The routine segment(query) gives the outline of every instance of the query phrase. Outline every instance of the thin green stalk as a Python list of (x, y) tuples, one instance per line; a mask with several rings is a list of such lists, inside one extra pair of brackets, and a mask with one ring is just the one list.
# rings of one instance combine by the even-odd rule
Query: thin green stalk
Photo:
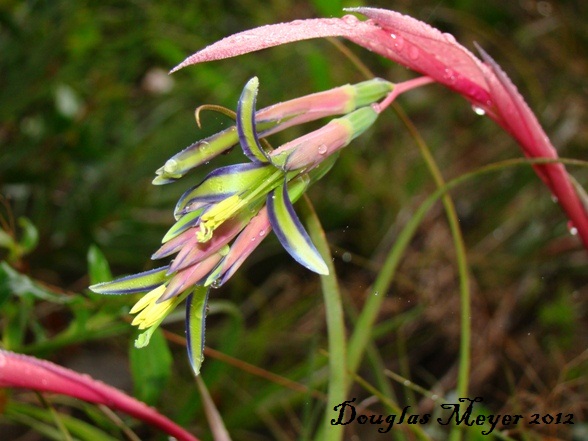
[(329, 363), (328, 361), (329, 378), (327, 402), (324, 423), (320, 428), (316, 440), (338, 441), (343, 439), (344, 433), (344, 426), (340, 425), (332, 426), (330, 422), (333, 415), (329, 412), (337, 405), (345, 401), (349, 384), (347, 373), (347, 365), (346, 336), (343, 309), (338, 283), (328, 243), (319, 220), (306, 195), (302, 207), (302, 214), (312, 240), (325, 261), (329, 270), (329, 274), (320, 278), (325, 305), (328, 339)]
[[(457, 397), (466, 397), (468, 392), (469, 378), (471, 359), (471, 297), (468, 267), (464, 241), (454, 203), (450, 195), (446, 193), (441, 197), (447, 216), (456, 254), (459, 278), (460, 296), (460, 342), (457, 387)], [(394, 102), (393, 106), (396, 112), (407, 128), (416, 142), (437, 187), (441, 188), (445, 185), (445, 181), (426, 143), (416, 128), (400, 106)], [(450, 436), (450, 441), (457, 441), (461, 439), (462, 427), (453, 425)]]

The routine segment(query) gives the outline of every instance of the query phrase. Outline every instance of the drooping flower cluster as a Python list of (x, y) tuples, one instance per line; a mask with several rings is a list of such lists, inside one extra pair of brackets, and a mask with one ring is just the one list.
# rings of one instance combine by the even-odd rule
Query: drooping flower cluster
[[(174, 255), (174, 259), (166, 266), (90, 287), (95, 292), (103, 294), (130, 294), (147, 292), (132, 308), (131, 313), (136, 314), (132, 324), (144, 331), (135, 344), (140, 347), (147, 344), (153, 331), (180, 302), (187, 298), (187, 320), (188, 352), (195, 374), (199, 373), (202, 360), (204, 323), (209, 287), (223, 285), (272, 229), (290, 256), (304, 266), (319, 274), (328, 274), (328, 268), (296, 215), (292, 205), (311, 185), (328, 171), (336, 159), (336, 153), (371, 126), (379, 114), (376, 102), (393, 92), (394, 85), (381, 79), (375, 79), (354, 85), (347, 85), (278, 104), (256, 112), (255, 107), (259, 79), (253, 78), (246, 84), (239, 101), (234, 126), (188, 147), (170, 159), (158, 171), (154, 183), (159, 185), (175, 181), (192, 169), (239, 143), (249, 162), (221, 167), (208, 174), (201, 183), (185, 192), (178, 201), (174, 213), (176, 222), (162, 239), (163, 244), (151, 258), (159, 259)], [(328, 122), (325, 126), (287, 143), (274, 150), (264, 148), (260, 140), (271, 134), (294, 125), (333, 115), (343, 115)]]

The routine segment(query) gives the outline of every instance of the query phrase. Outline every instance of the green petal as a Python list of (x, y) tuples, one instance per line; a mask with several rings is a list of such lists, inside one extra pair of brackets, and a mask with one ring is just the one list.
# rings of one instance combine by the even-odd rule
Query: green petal
[(328, 268), (322, 257), (313, 244), (308, 234), (304, 229), (293, 208), (286, 186), (282, 185), (268, 194), (267, 201), (268, 214), (270, 222), (281, 244), (294, 259), (307, 268), (319, 274), (325, 275), (329, 273)]
[(136, 274), (124, 277), (113, 281), (101, 283), (90, 286), (89, 289), (96, 293), (101, 294), (118, 295), (139, 293), (142, 292), (150, 291), (163, 283), (168, 278), (166, 275), (168, 270), (168, 266), (162, 267)]
[(190, 294), (187, 300), (186, 313), (186, 331), (188, 356), (195, 375), (199, 375), (201, 366), (204, 358), (205, 323), (207, 304), (209, 289), (202, 286), (197, 286), (192, 294)]

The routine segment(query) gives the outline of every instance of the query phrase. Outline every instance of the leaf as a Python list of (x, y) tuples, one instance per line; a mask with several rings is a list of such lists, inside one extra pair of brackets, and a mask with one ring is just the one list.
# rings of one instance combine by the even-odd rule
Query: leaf
[(53, 292), (44, 286), (35, 282), (27, 276), (22, 274), (15, 270), (5, 262), (0, 262), (0, 301), (12, 295), (24, 297), (28, 296), (53, 303), (66, 304), (73, 302), (74, 298)]
[(88, 261), (88, 268), (90, 283), (93, 285), (112, 280), (112, 274), (107, 260), (100, 248), (95, 245), (91, 245), (88, 251), (87, 259)]
[(150, 340), (149, 347), (137, 349), (133, 344), (129, 350), (130, 362), (130, 368), (134, 385), (134, 395), (139, 399), (149, 404), (153, 405), (157, 402), (167, 383), (171, 375), (172, 357), (170, 350), (161, 330), (157, 327), (152, 334)]
[(267, 206), (269, 219), (278, 239), (287, 252), (299, 263), (314, 272), (325, 275), (329, 273), (327, 266), (302, 225), (295, 212), (289, 197), (286, 185), (282, 185), (268, 194), (267, 201)]
[(34, 250), (38, 244), (39, 238), (38, 230), (28, 218), (22, 217), (18, 219), (19, 226), (22, 228), (22, 235), (19, 244), (21, 247), (21, 254), (27, 254)]
[(192, 294), (188, 296), (186, 308), (186, 325), (187, 347), (189, 360), (195, 375), (199, 375), (204, 357), (205, 325), (206, 314), (209, 290), (207, 287), (197, 286)]

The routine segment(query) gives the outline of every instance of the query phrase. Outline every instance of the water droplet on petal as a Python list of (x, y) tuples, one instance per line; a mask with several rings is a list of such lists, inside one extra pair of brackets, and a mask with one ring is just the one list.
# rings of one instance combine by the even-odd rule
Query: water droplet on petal
[(472, 107), (473, 112), (480, 116), (484, 116), (486, 113), (484, 109), (478, 106), (474, 105)]
[(349, 14), (344, 16), (343, 15), (342, 19), (344, 22), (351, 25), (357, 23), (359, 20), (356, 16)]
[(445, 36), (446, 41), (450, 43), (454, 43), (456, 42), (456, 38), (450, 33), (443, 33), (444, 38)]
[(397, 51), (401, 51), (404, 46), (404, 39), (402, 36), (394, 34), (391, 34), (391, 36), (393, 40), (393, 46)]
[(408, 55), (410, 59), (414, 60), (418, 59), (419, 55), (419, 49), (415, 46), (411, 46), (408, 51)]
[(326, 145), (325, 144), (321, 144), (318, 148), (318, 153), (321, 155), (323, 155), (327, 153), (328, 149)]
[(211, 283), (210, 287), (215, 289), (220, 287), (221, 285), (221, 281), (220, 279), (216, 279)]
[(259, 236), (262, 237), (266, 234), (266, 230), (264, 229), (263, 229), (259, 231)]
[(551, 199), (554, 203), (558, 203), (558, 198), (556, 196), (552, 195), (551, 198)]

